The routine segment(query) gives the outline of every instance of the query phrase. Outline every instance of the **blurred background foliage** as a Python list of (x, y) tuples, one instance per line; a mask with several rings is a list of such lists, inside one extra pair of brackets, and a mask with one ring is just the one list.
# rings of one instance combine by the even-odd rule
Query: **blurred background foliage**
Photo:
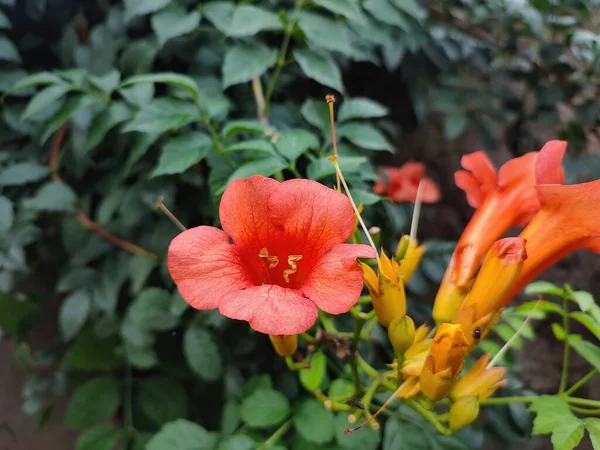
[[(271, 449), (475, 449), (494, 441), (505, 447), (529, 436), (532, 421), (524, 405), (494, 408), (475, 425), (451, 437), (440, 436), (422, 417), (400, 407), (380, 430), (365, 429), (350, 436), (341, 435), (348, 417), (328, 411), (309, 393), (317, 388), (343, 397), (351, 387), (332, 349), (319, 350), (323, 362), (298, 375), (288, 371), (265, 337), (214, 312), (192, 311), (175, 290), (164, 263), (168, 245), (179, 230), (155, 207), (159, 195), (185, 225), (218, 224), (218, 202), (229, 181), (256, 173), (281, 179), (302, 176), (331, 185), (334, 178), (326, 94), (337, 95), (337, 135), (342, 166), (357, 201), (364, 204), (367, 224), (382, 227), (382, 245), (391, 250), (408, 225), (412, 207), (391, 203), (370, 191), (379, 164), (398, 165), (410, 159), (425, 161), (442, 189), (442, 203), (424, 208), (420, 236), (428, 243), (428, 254), (409, 288), (411, 315), (423, 321), (430, 317), (431, 302), (457, 238), (471, 212), (451, 181), (463, 153), (484, 147), (497, 162), (534, 150), (554, 135), (569, 141), (567, 182), (595, 179), (600, 175), (598, 80), (600, 34), (596, 0), (464, 0), (455, 2), (404, 0), (283, 0), (199, 2), (195, 0), (0, 0), (0, 90), (3, 95), (0, 129), (0, 327), (27, 379), (22, 392), (22, 412), (35, 417), (41, 430), (52, 419), (55, 403), (68, 396), (65, 426), (80, 431), (77, 450), (143, 449), (249, 449), (276, 441)], [(392, 357), (378, 327), (363, 350), (371, 363), (382, 366)], [(505, 395), (525, 392), (510, 354), (504, 361), (515, 370)], [(516, 311), (504, 326), (516, 328), (524, 316)]]

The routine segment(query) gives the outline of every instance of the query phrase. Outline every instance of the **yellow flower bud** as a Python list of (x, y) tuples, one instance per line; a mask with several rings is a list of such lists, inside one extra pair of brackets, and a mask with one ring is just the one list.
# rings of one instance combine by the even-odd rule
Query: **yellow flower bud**
[(420, 392), (420, 385), (418, 377), (409, 377), (405, 379), (405, 380), (395, 393), (398, 398), (409, 398), (414, 396)]
[(432, 315), (434, 321), (438, 324), (451, 322), (466, 296), (471, 285), (464, 287), (457, 286), (453, 280), (454, 274), (453, 263), (451, 262), (448, 267), (442, 281), (435, 298)]
[(394, 259), (390, 259), (382, 252), (377, 276), (368, 264), (361, 263), (366, 286), (369, 291), (375, 311), (379, 321), (382, 325), (387, 327), (392, 320), (404, 316), (406, 312), (406, 299), (404, 286), (399, 276), (399, 268), (398, 264)]
[(269, 338), (276, 352), (279, 356), (284, 357), (292, 356), (296, 352), (298, 344), (298, 339), (297, 335), (269, 335)]
[(449, 426), (451, 430), (456, 431), (472, 423), (477, 417), (479, 413), (479, 399), (475, 396), (471, 396), (467, 397), (461, 397), (452, 404), (449, 410)]
[(405, 249), (400, 248), (404, 246), (402, 240), (400, 240), (396, 254), (398, 255), (401, 251), (404, 251), (404, 255), (400, 262), (400, 277), (404, 283), (408, 283), (418, 267), (425, 251), (425, 246), (419, 246), (418, 241), (414, 240), (410, 241)]
[(456, 400), (462, 397), (469, 397), (476, 396), (481, 401), (485, 400), (508, 381), (507, 379), (502, 379), (506, 373), (506, 368), (502, 367), (494, 367), (487, 369), (489, 362), (489, 353), (482, 356), (471, 368), (467, 373), (455, 382), (449, 394), (451, 399)]
[(394, 349), (399, 353), (403, 353), (411, 347), (414, 341), (415, 335), (415, 328), (413, 320), (405, 315), (391, 321), (388, 327), (388, 337)]
[(447, 396), (454, 380), (464, 366), (464, 358), (466, 354), (469, 343), (465, 337), (460, 325), (443, 323), (439, 328), (434, 338), (430, 351), (425, 360), (420, 378), (421, 390), (430, 400), (437, 401)]

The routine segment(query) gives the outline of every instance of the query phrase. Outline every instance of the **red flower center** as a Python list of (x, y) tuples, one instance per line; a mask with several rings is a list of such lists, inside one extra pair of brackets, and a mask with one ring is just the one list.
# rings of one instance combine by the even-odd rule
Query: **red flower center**
[[(255, 285), (271, 284), (275, 284), (283, 287), (296, 289), (300, 287), (307, 273), (306, 269), (302, 273), (298, 273), (300, 269), (298, 262), (305, 257), (301, 254), (286, 255), (288, 257), (281, 258), (277, 255), (271, 255), (266, 247), (263, 247), (257, 255), (262, 260), (264, 264), (262, 272), (258, 277), (259, 283)], [(287, 260), (287, 267), (286, 265), (285, 260)]]

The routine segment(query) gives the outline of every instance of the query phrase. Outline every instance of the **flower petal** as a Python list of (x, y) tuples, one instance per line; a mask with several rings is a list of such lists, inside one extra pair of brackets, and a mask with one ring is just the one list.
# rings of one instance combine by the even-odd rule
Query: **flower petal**
[(262, 248), (279, 233), (268, 219), (268, 200), (271, 195), (281, 184), (275, 180), (258, 175), (245, 179), (237, 179), (229, 184), (222, 197), (219, 210), (221, 223), (224, 231), (233, 239), (235, 244), (239, 245), (243, 248), (249, 248), (257, 253)]
[(476, 209), (482, 204), (485, 198), (485, 193), (481, 191), (481, 186), (477, 179), (469, 172), (461, 170), (455, 172), (454, 177), (456, 185), (465, 192), (469, 205)]
[(540, 151), (537, 160), (535, 170), (536, 184), (563, 184), (564, 178), (564, 171), (562, 167), (562, 160), (567, 148), (567, 141), (552, 140), (545, 144)]
[(301, 289), (303, 294), (311, 300), (322, 310), (331, 314), (341, 314), (349, 311), (356, 303), (361, 293), (364, 281), (362, 271), (356, 261), (357, 258), (376, 258), (376, 252), (372, 247), (360, 244), (339, 244), (321, 258), (305, 281)]
[(536, 164), (538, 152), (529, 152), (522, 156), (511, 159), (500, 168), (498, 179), (498, 186), (502, 189), (512, 188), (521, 185), (528, 188), (527, 196), (535, 197), (535, 192), (533, 188), (535, 184)]
[(471, 172), (479, 184), (482, 192), (487, 193), (496, 189), (498, 182), (498, 177), (494, 166), (483, 151), (479, 151), (469, 154), (463, 155), (461, 159), (461, 166), (466, 170)]
[(316, 320), (318, 312), (317, 307), (312, 301), (302, 296), (299, 291), (282, 287), (277, 285), (262, 285), (231, 293), (221, 300), (219, 309), (222, 314), (233, 319), (244, 320), (255, 330), (262, 333), (274, 335), (290, 335), (303, 333), (311, 327)]
[(232, 292), (236, 292), (251, 285), (240, 260), (233, 247), (229, 242), (229, 237), (222, 231), (216, 228), (207, 226), (200, 226), (182, 232), (171, 241), (168, 252), (168, 269), (179, 290), (183, 299), (196, 309), (212, 309), (217, 308), (222, 297)]
[(439, 201), (440, 197), (440, 193), (439, 189), (437, 185), (434, 181), (426, 177), (421, 180), (423, 188), (423, 194), (422, 198), (424, 203), (435, 203)]
[(294, 179), (280, 184), (273, 192), (268, 201), (268, 216), (273, 225), (279, 228), (285, 240), (290, 245), (294, 252), (304, 255), (304, 259), (310, 259), (321, 255), (335, 245), (346, 241), (351, 235), (354, 229), (354, 213), (350, 202), (346, 196), (317, 182), (303, 179)]

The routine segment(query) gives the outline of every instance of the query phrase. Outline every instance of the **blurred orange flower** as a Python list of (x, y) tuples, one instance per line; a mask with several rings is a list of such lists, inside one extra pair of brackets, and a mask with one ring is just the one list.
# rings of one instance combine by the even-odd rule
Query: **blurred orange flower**
[(398, 203), (409, 202), (414, 203), (416, 199), (417, 191), (420, 182), (423, 181), (423, 203), (435, 203), (439, 201), (440, 193), (438, 186), (432, 179), (424, 176), (426, 167), (424, 163), (409, 161), (404, 164), (400, 167), (383, 167), (385, 174), (385, 178), (380, 175), (378, 180), (373, 187), (373, 191), (377, 194), (390, 197), (393, 201)]

